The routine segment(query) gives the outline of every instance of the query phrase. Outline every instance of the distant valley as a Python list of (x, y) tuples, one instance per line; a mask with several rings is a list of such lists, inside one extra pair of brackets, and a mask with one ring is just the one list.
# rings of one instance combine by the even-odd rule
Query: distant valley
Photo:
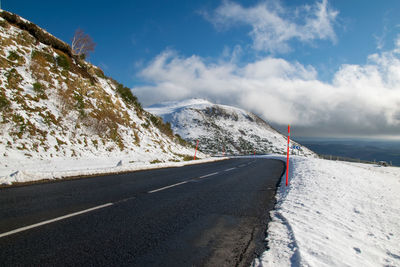
[(333, 155), (347, 157), (364, 160), (373, 161), (382, 161), (392, 162), (393, 165), (400, 166), (400, 141), (381, 140), (355, 139), (326, 139), (318, 138), (314, 139), (310, 138), (296, 138), (296, 141), (308, 147), (317, 153), (325, 155)]

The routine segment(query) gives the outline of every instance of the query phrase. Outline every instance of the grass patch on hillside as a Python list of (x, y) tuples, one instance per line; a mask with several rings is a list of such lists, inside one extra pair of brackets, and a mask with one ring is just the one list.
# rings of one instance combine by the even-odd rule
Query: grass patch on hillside
[(43, 122), (47, 125), (49, 126), (56, 125), (58, 126), (61, 118), (57, 119), (55, 116), (55, 115), (48, 111), (44, 112), (39, 112), (39, 117), (40, 115), (43, 119)]
[(134, 134), (135, 141), (135, 145), (139, 146), (140, 144), (140, 139), (137, 131), (135, 130), (133, 130)]
[(191, 145), (178, 134), (175, 134), (175, 139), (177, 143), (183, 146), (189, 146)]
[(0, 110), (5, 110), (9, 108), (11, 103), (10, 102), (5, 94), (5, 92), (3, 88), (1, 88), (0, 95)]
[(82, 95), (76, 92), (73, 96), (73, 98), (75, 101), (74, 107), (77, 109), (81, 117), (86, 117), (85, 108), (85, 103)]
[(141, 111), (142, 109), (141, 105), (138, 100), (136, 96), (134, 96), (131, 90), (131, 89), (128, 88), (123, 86), (122, 84), (118, 84), (116, 89), (118, 93), (122, 98), (128, 105), (134, 105), (132, 106), (136, 107), (137, 111)]
[(30, 70), (32, 74), (32, 75), (37, 81), (42, 80), (48, 82), (49, 84), (53, 84), (52, 78), (48, 69), (46, 68), (49, 67), (54, 66), (55, 62), (55, 59), (50, 54), (43, 52), (35, 50), (34, 50), (31, 55), (32, 61), (30, 65)]
[(105, 79), (107, 78), (104, 73), (100, 68), (93, 66), (88, 69), (88, 73), (94, 76), (95, 76)]
[(20, 58), (19, 54), (15, 51), (10, 51), (8, 57), (6, 58), (12, 61), (16, 61)]
[(35, 45), (36, 41), (36, 39), (30, 35), (27, 31), (23, 30), (25, 31), (20, 32), (17, 36), (16, 41), (19, 45), (27, 47), (34, 45)]
[(18, 89), (19, 84), (21, 83), (23, 79), (22, 77), (15, 68), (13, 68), (7, 72), (5, 76), (7, 77), (7, 81), (8, 83), (7, 88), (12, 89)]
[[(51, 54), (36, 50), (33, 50), (31, 56), (32, 59), (34, 60), (38, 60), (43, 61), (44, 64), (48, 63), (46, 62), (53, 64), (55, 63), (55, 59), (54, 58)], [(45, 62), (47, 63), (44, 63)]]
[(194, 156), (188, 155), (184, 155), (183, 157), (183, 161), (190, 161), (194, 159)]
[(156, 127), (163, 133), (171, 138), (175, 137), (171, 128), (171, 124), (169, 122), (165, 123), (163, 122), (162, 118), (159, 117), (152, 114), (150, 114), (150, 120), (155, 127)]
[(26, 132), (30, 137), (39, 136), (39, 141), (40, 139), (42, 143), (46, 140), (47, 136), (47, 132), (39, 129), (31, 122), (28, 120), (24, 119), (21, 115), (17, 114), (13, 114), (11, 118), (11, 120), (14, 124), (15, 126), (11, 132), (10, 131), (10, 135), (17, 136), (20, 140)]
[(56, 59), (57, 65), (67, 71), (70, 70), (71, 65), (66, 55), (62, 54), (61, 54), (56, 57)]
[(37, 96), (41, 99), (47, 100), (48, 98), (47, 94), (46, 94), (44, 85), (40, 84), (42, 83), (36, 82), (33, 84), (33, 88)]
[(11, 26), (10, 25), (7, 21), (3, 20), (0, 20), (0, 27), (2, 27), (6, 29), (7, 29)]

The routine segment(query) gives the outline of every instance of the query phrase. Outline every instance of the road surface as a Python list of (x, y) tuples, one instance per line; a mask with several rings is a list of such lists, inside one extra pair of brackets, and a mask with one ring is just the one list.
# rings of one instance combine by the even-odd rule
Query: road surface
[(274, 197), (276, 186), (284, 170), (284, 163), (277, 160), (250, 158), (242, 158), (198, 165), (121, 174), (0, 189), (0, 261), (2, 266), (28, 265), (41, 266), (63, 266), (67, 265), (94, 266), (248, 266), (257, 254), (265, 250), (264, 239), (269, 210), (273, 208), (275, 201)]

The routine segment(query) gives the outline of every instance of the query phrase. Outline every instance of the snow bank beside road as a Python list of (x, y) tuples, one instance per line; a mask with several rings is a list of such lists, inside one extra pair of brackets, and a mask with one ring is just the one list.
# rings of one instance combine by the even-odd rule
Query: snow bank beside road
[(138, 162), (130, 161), (130, 158), (102, 158), (80, 159), (73, 158), (69, 159), (65, 158), (63, 159), (46, 160), (31, 160), (23, 162), (17, 161), (17, 164), (11, 164), (9, 161), (8, 167), (0, 166), (0, 185), (10, 185), (17, 182), (30, 182), (48, 179), (59, 179), (71, 177), (97, 175), (118, 173), (159, 168), (178, 167), (194, 164), (198, 164), (226, 159), (227, 158), (208, 158), (197, 160), (177, 162), (154, 163), (146, 162)]
[(277, 204), (275, 210), (271, 212), (272, 219), (268, 226), (268, 244), (270, 249), (262, 254), (260, 258), (255, 261), (255, 265), (266, 266), (400, 266), (400, 168), (332, 161), (308, 158), (294, 157), (290, 163), (290, 187), (286, 188), (283, 183), (277, 194)]

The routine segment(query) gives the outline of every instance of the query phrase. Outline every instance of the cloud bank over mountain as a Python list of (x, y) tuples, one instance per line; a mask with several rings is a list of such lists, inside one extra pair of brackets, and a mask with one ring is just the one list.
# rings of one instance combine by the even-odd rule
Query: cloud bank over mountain
[[(275, 125), (294, 124), (298, 130), (298, 134), (311, 135), (397, 135), (400, 131), (400, 35), (393, 49), (369, 55), (365, 64), (343, 64), (336, 70), (331, 81), (323, 81), (318, 78), (318, 70), (313, 66), (277, 57), (274, 53), (259, 56), (252, 62), (238, 62), (236, 53), (222, 59), (212, 60), (195, 55), (186, 57), (171, 49), (166, 49), (144, 67), (138, 75), (148, 84), (133, 88), (134, 92), (144, 104), (148, 105), (168, 100), (179, 100), (196, 97), (207, 98), (214, 102), (237, 106), (256, 113)], [(289, 21), (282, 14), (289, 12), (275, 2), (275, 6), (268, 6), (265, 2), (253, 7), (246, 8), (231, 2), (225, 2), (207, 17), (216, 25), (231, 27), (235, 23), (246, 23), (251, 25), (250, 35), (253, 39), (254, 50), (277, 51), (280, 46), (284, 50), (290, 49), (288, 41), (295, 38), (306, 43), (315, 39), (328, 39), (335, 42), (336, 36), (332, 26), (338, 13), (330, 7), (326, 0), (311, 6), (300, 6), (296, 12), (306, 12), (303, 21)]]

